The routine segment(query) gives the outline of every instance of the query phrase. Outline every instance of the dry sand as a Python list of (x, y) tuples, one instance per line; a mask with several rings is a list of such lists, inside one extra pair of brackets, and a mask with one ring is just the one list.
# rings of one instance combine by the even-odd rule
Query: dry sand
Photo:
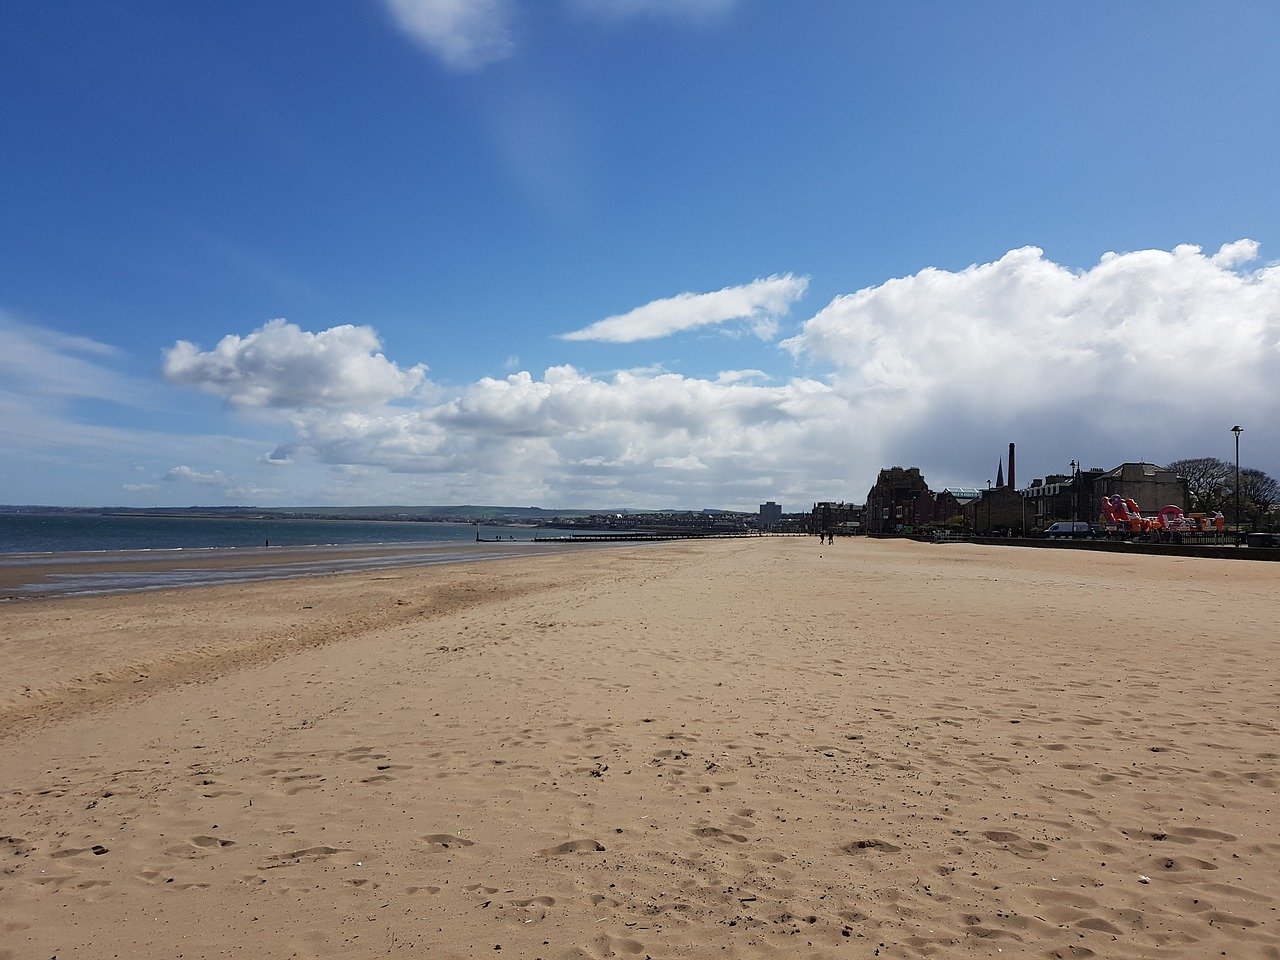
[(385, 957), (1280, 957), (1278, 565), (956, 545), (768, 539), (626, 548), (524, 560), (106, 598), (29, 600), (0, 610), (0, 958)]

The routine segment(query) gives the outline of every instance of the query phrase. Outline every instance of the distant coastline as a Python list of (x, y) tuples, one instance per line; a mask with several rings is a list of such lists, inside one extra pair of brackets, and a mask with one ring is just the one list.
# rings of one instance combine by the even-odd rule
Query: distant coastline
[(717, 534), (749, 532), (757, 527), (757, 514), (723, 510), (603, 511), (493, 506), (364, 506), (264, 508), (249, 506), (135, 507), (57, 507), (34, 505), (0, 505), (0, 553), (253, 546), (268, 544), (315, 545), (472, 539), (481, 525), (489, 536), (521, 537), (545, 528), (581, 533)]

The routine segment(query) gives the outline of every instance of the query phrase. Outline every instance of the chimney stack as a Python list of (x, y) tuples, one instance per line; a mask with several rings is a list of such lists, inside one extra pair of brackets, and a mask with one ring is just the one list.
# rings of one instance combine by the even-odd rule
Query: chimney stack
[(1012, 490), (1016, 491), (1015, 468), (1015, 443), (1009, 442), (1008, 467), (1008, 487)]

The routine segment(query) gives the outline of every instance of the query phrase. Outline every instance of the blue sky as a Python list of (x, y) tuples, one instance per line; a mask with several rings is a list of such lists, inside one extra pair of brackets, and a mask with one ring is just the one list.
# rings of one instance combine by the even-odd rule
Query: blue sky
[(125, 3), (10, 3), (0, 10), (0, 165), (0, 397), (3, 501), (78, 504), (502, 502), (551, 506), (730, 506), (861, 498), (881, 465), (917, 463), (935, 485), (982, 485), (1009, 440), (1020, 443), (1020, 480), (1084, 463), (1231, 454), (1230, 425), (1243, 423), (1245, 462), (1278, 473), (1280, 337), (1280, 126), (1280, 7), (1273, 3), (770, 3), (759, 0), (376, 0), (315, 5)]

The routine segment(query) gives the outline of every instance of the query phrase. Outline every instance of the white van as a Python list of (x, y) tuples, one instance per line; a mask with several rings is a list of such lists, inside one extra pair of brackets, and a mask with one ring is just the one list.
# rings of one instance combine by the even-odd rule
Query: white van
[(1046, 529), (1045, 536), (1051, 539), (1055, 538), (1090, 537), (1092, 532), (1090, 523), (1082, 521), (1060, 521), (1054, 523)]

